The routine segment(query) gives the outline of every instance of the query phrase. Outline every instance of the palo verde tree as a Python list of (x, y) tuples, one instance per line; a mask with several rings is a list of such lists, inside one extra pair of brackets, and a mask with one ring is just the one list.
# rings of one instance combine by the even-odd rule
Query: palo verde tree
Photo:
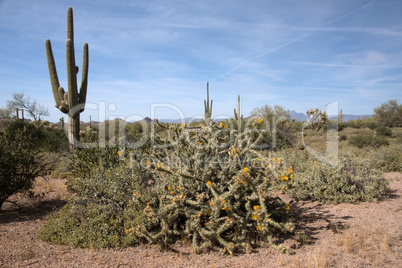
[(66, 53), (67, 74), (68, 86), (68, 91), (65, 92), (64, 88), (60, 86), (50, 40), (46, 39), (45, 45), (50, 79), (53, 94), (56, 105), (55, 106), (62, 112), (68, 115), (68, 139), (70, 143), (70, 149), (75, 148), (80, 139), (79, 137), (80, 117), (80, 113), (84, 111), (87, 93), (88, 71), (89, 60), (88, 51), (88, 45), (86, 42), (83, 47), (83, 58), (80, 90), (78, 93), (77, 78), (78, 68), (75, 63), (74, 40), (73, 17), (73, 10), (70, 6), (67, 12), (67, 30)]
[(374, 110), (375, 114), (374, 117), (376, 121), (377, 125), (391, 127), (401, 127), (402, 125), (402, 105), (398, 104), (398, 100), (389, 100), (388, 102), (384, 103), (378, 107), (377, 106)]

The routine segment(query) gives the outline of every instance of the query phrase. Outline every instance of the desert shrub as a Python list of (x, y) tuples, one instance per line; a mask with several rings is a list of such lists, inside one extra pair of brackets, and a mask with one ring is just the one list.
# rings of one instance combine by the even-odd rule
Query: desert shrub
[(378, 135), (390, 137), (392, 136), (392, 129), (384, 126), (380, 126), (375, 129)]
[(44, 240), (61, 244), (78, 247), (93, 247), (98, 248), (123, 246), (135, 243), (124, 233), (124, 212), (122, 208), (113, 203), (101, 202), (96, 202), (92, 199), (89, 200), (80, 198), (77, 198), (72, 200), (59, 211), (50, 215), (45, 226), (38, 232), (38, 237)]
[(7, 199), (10, 196), (16, 193), (28, 193), (32, 186), (35, 178), (44, 172), (46, 167), (42, 160), (43, 157), (38, 145), (40, 143), (38, 130), (35, 126), (17, 119), (18, 120), (12, 120), (0, 135), (0, 208)]
[[(121, 163), (121, 165), (110, 166), (107, 170), (94, 166), (90, 166), (89, 170), (84, 168), (87, 172), (82, 174), (82, 170), (74, 174), (80, 174), (80, 177), (69, 178), (70, 187), (77, 195), (65, 206), (58, 212), (52, 214), (44, 227), (39, 233), (39, 237), (44, 240), (67, 245), (81, 247), (111, 247), (133, 245), (139, 242), (138, 237), (132, 236), (127, 236), (125, 231), (130, 223), (141, 221), (142, 217), (142, 211), (132, 201), (133, 193), (143, 193), (145, 199), (149, 198), (149, 194), (143, 190), (148, 178), (143, 176), (147, 171), (135, 168), (130, 168), (127, 163)], [(87, 158), (80, 155), (76, 161), (85, 161)], [(105, 154), (114, 150), (103, 149)]]
[(387, 147), (382, 147), (374, 151), (370, 152), (365, 156), (370, 163), (370, 167), (378, 169), (384, 172), (402, 172), (402, 153), (401, 155), (402, 147), (401, 143), (396, 145)]
[(69, 143), (67, 137), (63, 129), (58, 128), (46, 127), (42, 127), (40, 130), (40, 146), (45, 150), (51, 152), (67, 152), (69, 147)]
[(339, 141), (342, 141), (347, 140), (348, 137), (346, 137), (348, 136), (343, 134), (339, 136)]
[[(164, 128), (168, 135), (162, 145), (171, 144), (171, 148), (151, 151), (148, 157), (142, 163), (159, 178), (159, 187), (152, 188), (153, 195), (147, 197), (137, 192), (132, 201), (143, 209), (146, 221), (141, 223), (135, 222), (128, 230), (128, 235), (146, 239), (151, 243), (158, 244), (162, 248), (169, 248), (179, 239), (186, 237), (192, 241), (193, 251), (197, 253), (217, 247), (225, 254), (231, 254), (236, 251), (248, 252), (259, 243), (269, 245), (282, 250), (288, 250), (284, 247), (273, 243), (273, 237), (281, 233), (294, 233), (294, 225), (289, 216), (289, 205), (277, 197), (270, 196), (273, 185), (290, 182), (293, 177), (292, 168), (286, 168), (281, 158), (267, 160), (257, 148), (252, 147), (261, 143), (262, 135), (254, 136), (255, 131), (244, 128), (244, 120), (241, 126), (235, 125), (240, 121), (232, 122), (235, 127), (229, 127), (222, 122), (218, 124), (206, 119), (206, 125), (195, 128), (177, 124), (158, 124), (157, 128)], [(252, 123), (255, 129), (259, 129), (263, 133), (261, 118)]]
[(70, 160), (73, 171), (73, 176), (77, 178), (81, 178), (85, 179), (91, 177), (91, 171), (94, 170), (100, 169), (103, 171), (119, 166), (118, 146), (112, 147), (106, 146), (108, 147), (98, 147), (88, 148), (84, 150), (79, 150), (72, 156)]
[(367, 201), (377, 201), (383, 199), (385, 195), (388, 182), (383, 178), (381, 172), (371, 167), (369, 161), (365, 161), (361, 159), (356, 159), (351, 156), (342, 156), (339, 160), (339, 164), (336, 168), (316, 159), (310, 158), (309, 163), (305, 165), (295, 173), (296, 177), (291, 183), (289, 193), (296, 198), (300, 199), (317, 200), (326, 203), (353, 203)]
[(377, 148), (384, 145), (388, 146), (389, 145), (389, 141), (384, 137), (380, 136), (375, 136), (371, 134), (366, 135), (362, 135), (358, 134), (358, 135), (351, 137), (349, 141), (350, 144), (359, 148), (368, 147), (372, 147)]
[(346, 127), (359, 128), (357, 129), (364, 128), (375, 129), (377, 125), (376, 124), (375, 119), (371, 117), (362, 119), (359, 118), (355, 120), (350, 120), (342, 124)]

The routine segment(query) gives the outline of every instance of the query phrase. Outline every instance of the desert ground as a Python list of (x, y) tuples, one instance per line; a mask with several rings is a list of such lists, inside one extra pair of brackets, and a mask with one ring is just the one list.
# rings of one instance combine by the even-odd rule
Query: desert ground
[(9, 199), (18, 204), (8, 203), (3, 206), (3, 210), (0, 214), (0, 267), (402, 267), (402, 173), (387, 173), (383, 175), (390, 181), (388, 197), (384, 202), (372, 203), (326, 205), (319, 202), (295, 201), (290, 209), (295, 212), (299, 230), (309, 236), (310, 240), (302, 244), (289, 239), (284, 242), (292, 248), (293, 254), (283, 254), (271, 248), (257, 248), (250, 254), (241, 254), (226, 256), (213, 252), (198, 255), (192, 254), (190, 243), (180, 242), (175, 244), (172, 251), (163, 252), (155, 245), (144, 245), (128, 248), (94, 249), (71, 248), (67, 246), (48, 243), (37, 238), (37, 233), (45, 224), (47, 215), (63, 206), (70, 195), (67, 191), (64, 180), (57, 180), (49, 177), (37, 178), (34, 190), (39, 196), (30, 200), (19, 193)]

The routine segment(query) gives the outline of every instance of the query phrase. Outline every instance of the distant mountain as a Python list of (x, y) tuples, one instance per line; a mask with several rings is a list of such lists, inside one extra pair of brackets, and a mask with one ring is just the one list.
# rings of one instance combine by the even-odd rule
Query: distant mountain
[[(370, 118), (374, 115), (357, 115), (347, 114), (343, 114), (343, 122), (347, 122), (347, 121), (352, 120), (363, 119)], [(331, 117), (330, 115), (330, 119), (335, 120), (337, 120), (337, 116), (333, 116)]]
[[(374, 115), (357, 115), (347, 114), (343, 114), (343, 122), (346, 122), (350, 120), (356, 120), (360, 118), (361, 119), (371, 118)], [(290, 115), (291, 119), (293, 117), (297, 121), (303, 122), (304, 121), (309, 117), (303, 113), (297, 113), (297, 112), (292, 110), (291, 112), (290, 110)], [(330, 114), (329, 119), (337, 121), (338, 115), (331, 115)]]
[[(373, 117), (373, 115), (359, 115), (347, 114), (343, 114), (343, 122), (346, 122), (350, 120), (364, 119)], [(309, 117), (303, 113), (299, 113), (293, 110), (289, 112), (291, 118), (295, 118), (295, 120), (301, 122), (305, 121)], [(182, 123), (181, 119), (159, 119), (160, 122), (169, 123)], [(145, 122), (150, 125), (153, 121), (150, 117), (146, 117), (141, 120), (135, 122)], [(191, 120), (198, 122), (204, 119), (196, 119), (189, 117), (184, 119), (187, 124)], [(118, 120), (120, 124), (131, 124), (131, 122), (127, 122), (121, 119), (117, 118), (118, 119), (114, 119), (115, 124)], [(91, 121), (91, 126), (97, 126), (105, 122)], [(337, 115), (329, 115), (329, 119), (337, 121)], [(244, 117), (246, 120), (258, 118), (258, 116), (250, 116), (248, 117)], [(81, 122), (79, 123), (83, 126), (89, 126), (89, 122)], [(217, 119), (216, 122), (225, 121)], [(60, 125), (61, 123), (57, 121), (56, 125)], [(65, 120), (65, 124), (68, 124), (67, 120)], [(25, 119), (25, 121), (30, 121), (29, 119)], [(110, 120), (105, 120), (108, 121)]]
[[(181, 119), (158, 119), (159, 122), (168, 123), (180, 123), (182, 122)], [(190, 121), (190, 120), (198, 122), (204, 119), (198, 119), (188, 118), (184, 118), (184, 119), (186, 123)]]
[(293, 110), (289, 112), (289, 114), (291, 118), (295, 118), (296, 121), (300, 121), (301, 122), (305, 121), (308, 117), (303, 113), (297, 113), (297, 112)]
[(142, 122), (140, 123), (144, 122), (149, 125), (150, 124), (154, 121), (148, 117), (145, 117), (145, 118), (139, 121), (136, 122)]

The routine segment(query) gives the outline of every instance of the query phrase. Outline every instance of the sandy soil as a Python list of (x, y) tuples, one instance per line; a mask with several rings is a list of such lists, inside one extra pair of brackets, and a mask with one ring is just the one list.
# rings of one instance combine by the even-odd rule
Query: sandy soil
[(260, 248), (251, 253), (231, 256), (222, 256), (215, 252), (198, 255), (192, 254), (190, 246), (177, 243), (173, 251), (161, 252), (157, 246), (144, 245), (131, 248), (103, 249), (76, 249), (45, 242), (36, 238), (37, 231), (45, 224), (46, 216), (50, 211), (58, 209), (64, 204), (67, 193), (63, 180), (37, 179), (36, 190), (45, 195), (29, 201), (18, 194), (10, 199), (21, 204), (19, 210), (14, 204), (6, 204), (0, 214), (0, 267), (402, 267), (402, 173), (386, 173), (386, 178), (390, 180), (389, 199), (379, 203), (324, 205), (319, 202), (295, 202), (290, 208), (298, 214), (296, 219), (301, 230), (312, 237), (310, 243), (299, 245), (290, 240), (285, 242), (291, 245), (297, 245), (293, 255), (282, 254), (270, 248)]

